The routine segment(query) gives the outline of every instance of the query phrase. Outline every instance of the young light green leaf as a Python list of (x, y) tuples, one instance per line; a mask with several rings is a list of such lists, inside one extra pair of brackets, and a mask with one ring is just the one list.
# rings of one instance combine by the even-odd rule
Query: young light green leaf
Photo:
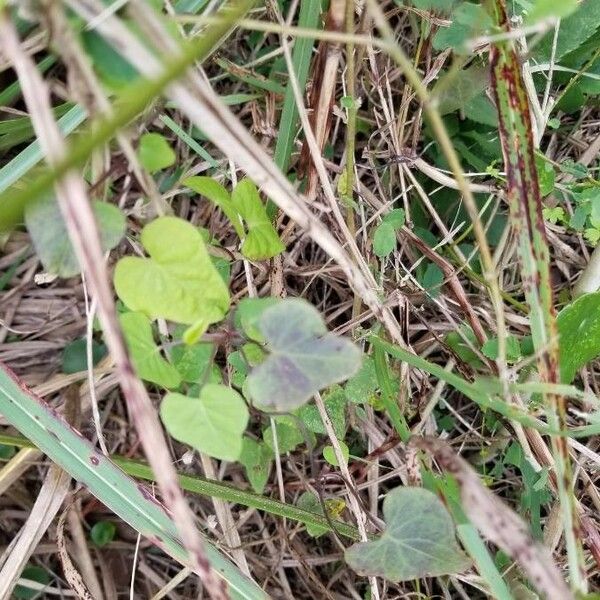
[(263, 260), (270, 258), (282, 252), (285, 248), (272, 224), (262, 203), (256, 187), (250, 179), (244, 179), (236, 185), (231, 195), (232, 204), (244, 221), (247, 231), (241, 249), (243, 255), (252, 260)]
[[(28, 205), (25, 212), (25, 220), (28, 230), (37, 253), (46, 271), (64, 278), (75, 276), (81, 272), (80, 268), (69, 238), (68, 233), (56, 200), (48, 196)], [(125, 218), (117, 206), (105, 202), (95, 201), (92, 208), (99, 228), (103, 251), (109, 251), (118, 244), (125, 232), (126, 223)]]
[(229, 193), (224, 186), (211, 177), (201, 176), (194, 176), (185, 179), (182, 183), (197, 193), (207, 198), (222, 210), (229, 220), (240, 238), (245, 237), (244, 229), (237, 211), (234, 207)]
[(150, 173), (154, 173), (173, 165), (176, 159), (175, 153), (165, 138), (161, 134), (155, 133), (147, 133), (141, 136), (138, 151), (138, 156), (143, 167)]
[(119, 316), (122, 330), (134, 365), (138, 375), (142, 379), (170, 389), (177, 388), (181, 382), (181, 376), (176, 368), (160, 355), (160, 350), (154, 340), (151, 321), (142, 312), (127, 312)]
[(583, 295), (561, 310), (557, 317), (557, 323), (559, 334), (560, 361), (561, 379), (562, 383), (571, 383), (579, 369), (587, 363), (600, 355), (600, 291)]
[(260, 342), (264, 342), (257, 326), (264, 311), (268, 308), (278, 303), (278, 299), (273, 297), (265, 297), (263, 298), (245, 298), (241, 300), (235, 311), (235, 326), (246, 334), (250, 339)]
[(373, 251), (377, 257), (383, 258), (389, 255), (396, 247), (396, 235), (394, 227), (389, 223), (384, 221), (375, 228), (373, 239)]
[(125, 257), (120, 260), (115, 269), (114, 280), (116, 291), (120, 299), (133, 311), (141, 311), (152, 319), (160, 317), (179, 323), (191, 325), (184, 335), (185, 342), (192, 343), (197, 340), (211, 323), (220, 321), (225, 315), (229, 306), (229, 294), (225, 283), (212, 263), (199, 231), (187, 221), (174, 217), (161, 217), (145, 226), (141, 235), (141, 242), (151, 258)]
[(377, 541), (355, 544), (345, 551), (346, 562), (360, 575), (381, 576), (391, 581), (396, 582), (450, 574), (460, 573), (469, 567), (470, 561), (460, 549), (456, 541), (454, 524), (444, 505), (434, 493), (422, 488), (401, 487), (388, 492), (384, 501), (383, 510), (387, 529)]
[(248, 437), (244, 437), (242, 443), (242, 450), (238, 461), (244, 466), (246, 475), (254, 491), (258, 494), (263, 494), (267, 482), (269, 477), (274, 455), (270, 446), (263, 442), (258, 442)]
[(247, 407), (243, 399), (235, 390), (219, 384), (207, 384), (201, 389), (199, 398), (191, 398), (178, 393), (168, 393), (161, 403), (160, 412), (163, 423), (172, 437), (195, 448), (199, 451), (222, 460), (233, 461), (238, 459), (242, 450), (242, 435), (248, 423), (249, 415)]
[[(333, 447), (334, 446), (328, 445), (323, 448), (323, 456), (326, 461), (332, 466), (339, 467), (338, 460)], [(347, 465), (349, 456), (349, 449), (345, 442), (339, 440), (340, 447), (344, 460)]]
[(344, 381), (359, 370), (361, 363), (361, 352), (350, 340), (328, 333), (319, 311), (302, 299), (287, 299), (264, 310), (257, 327), (265, 340), (269, 355), (265, 361), (253, 369), (247, 379), (247, 387), (249, 394), (258, 407), (263, 410), (290, 411), (306, 403), (317, 391), (330, 385)]
[(442, 92), (439, 96), (439, 110), (442, 115), (467, 107), (468, 103), (484, 91), (489, 85), (486, 68), (476, 63), (468, 68), (460, 70), (456, 74), (448, 75), (452, 78), (452, 84), (443, 88)]
[[(181, 376), (182, 380), (188, 383), (198, 383), (202, 382), (204, 377), (210, 375), (212, 366), (211, 362), (214, 354), (214, 344), (210, 343), (201, 343), (192, 345), (184, 344), (175, 345), (171, 350), (171, 358), (173, 365), (177, 370)], [(220, 382), (211, 380), (214, 384)]]
[(114, 540), (116, 532), (116, 525), (111, 521), (102, 520), (94, 524), (90, 531), (90, 537), (94, 544), (99, 547), (103, 547)]

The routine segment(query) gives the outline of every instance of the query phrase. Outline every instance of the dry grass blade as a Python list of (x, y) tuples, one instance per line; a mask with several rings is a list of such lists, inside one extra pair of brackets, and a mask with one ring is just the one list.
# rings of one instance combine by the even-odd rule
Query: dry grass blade
[[(226, 583), (214, 573), (205, 555), (203, 543), (195, 525), (194, 518), (179, 487), (177, 479), (158, 419), (144, 386), (137, 376), (130, 360), (118, 322), (112, 293), (104, 263), (98, 230), (81, 176), (70, 172), (56, 187), (57, 197), (76, 253), (98, 302), (99, 315), (104, 328), (105, 336), (118, 372), (122, 389), (148, 459), (155, 472), (166, 504), (173, 516), (189, 554), (191, 563), (204, 582), (209, 593), (215, 599), (227, 599)], [(54, 164), (64, 156), (66, 151), (65, 143), (56, 125), (50, 106), (48, 90), (31, 59), (23, 51), (13, 25), (4, 11), (0, 17), (0, 40), (5, 51), (10, 56), (19, 78), (35, 131), (49, 163)]]
[(575, 598), (564, 582), (562, 575), (552, 559), (548, 550), (534, 539), (523, 519), (501, 501), (483, 485), (479, 477), (467, 462), (455, 454), (449, 445), (437, 438), (414, 438), (411, 443), (432, 455), (439, 465), (456, 479), (460, 487), (462, 507), (469, 518), (485, 536), (515, 560), (526, 574), (533, 585), (549, 600), (569, 600)]
[[(343, 270), (351, 286), (372, 311), (375, 317), (384, 323), (395, 342), (404, 346), (402, 332), (390, 308), (383, 304), (376, 293), (376, 284), (363, 259), (362, 269), (352, 260), (342, 246), (306, 205), (304, 201), (263, 148), (225, 105), (209, 85), (193, 74), (189, 74), (186, 85), (174, 84), (168, 90), (168, 95), (195, 125), (199, 127), (223, 153), (239, 164), (273, 201), (311, 237)], [(149, 77), (156, 77), (161, 71), (161, 64), (117, 18), (111, 16), (99, 24), (98, 28), (107, 41), (126, 57), (140, 72)], [(153, 42), (160, 45), (165, 52), (177, 53), (181, 50), (159, 24), (154, 21), (148, 24), (154, 30)], [(69, 1), (69, 5), (80, 15), (89, 20), (97, 17), (102, 6), (92, 0), (77, 2)], [(148, 7), (139, 14), (147, 14)]]

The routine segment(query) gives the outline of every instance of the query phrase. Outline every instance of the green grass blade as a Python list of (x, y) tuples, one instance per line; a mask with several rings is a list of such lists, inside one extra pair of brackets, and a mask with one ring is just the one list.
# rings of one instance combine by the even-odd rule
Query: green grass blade
[(253, 0), (238, 0), (226, 4), (221, 13), (222, 17), (196, 38), (192, 39), (183, 46), (181, 53), (174, 58), (167, 57), (164, 69), (160, 75), (152, 79), (141, 79), (127, 87), (116, 99), (111, 115), (95, 122), (94, 127), (85, 130), (69, 148), (66, 156), (52, 170), (48, 169), (27, 184), (27, 189), (13, 189), (6, 191), (8, 186), (17, 181), (21, 175), (14, 177), (6, 167), (0, 171), (0, 231), (9, 229), (19, 222), (25, 205), (39, 197), (51, 189), (53, 185), (71, 169), (79, 167), (89, 158), (96, 148), (110, 141), (120, 129), (128, 124), (140, 114), (173, 81), (182, 76), (191, 65), (209, 55), (235, 24), (250, 9)]
[[(128, 476), (111, 460), (100, 452), (46, 403), (26, 389), (6, 367), (0, 365), (0, 413), (17, 429), (30, 440), (52, 460), (77, 480), (87, 487), (92, 494), (121, 518), (179, 562), (186, 564), (187, 552), (178, 538), (177, 530), (162, 505), (154, 498), (149, 490)], [(236, 597), (251, 600), (263, 600), (268, 597), (256, 584), (246, 577), (228, 560), (221, 555), (210, 543), (206, 542), (206, 553), (215, 570), (226, 580)]]
[[(298, 126), (298, 110), (296, 105), (292, 86), (288, 84), (285, 93), (283, 107), (279, 124), (277, 141), (274, 153), (274, 161), (284, 173), (287, 172), (294, 141)], [(310, 66), (314, 39), (306, 38), (297, 38), (292, 54), (292, 61), (301, 91), (305, 88)], [(322, 3), (318, 0), (306, 0), (300, 4), (298, 27), (314, 29), (318, 26)]]
[[(360, 541), (360, 534), (354, 526), (335, 520), (328, 520), (325, 516), (242, 489), (226, 482), (188, 475), (180, 474), (178, 479), (182, 489), (191, 493), (212, 498), (217, 498), (230, 503), (260, 510), (271, 515), (282, 517), (308, 525), (324, 528), (329, 531), (335, 530), (337, 534), (354, 541)], [(118, 455), (112, 455), (110, 459), (128, 475), (151, 482), (155, 480), (151, 469), (147, 464)], [(33, 448), (37, 446), (26, 437), (10, 435), (0, 433), (0, 445), (11, 446), (22, 448)]]
[[(20, 179), (31, 169), (43, 159), (43, 154), (37, 141), (32, 143), (9, 162), (0, 170), (0, 192), (3, 192)], [(59, 119), (58, 126), (63, 134), (67, 135), (79, 126), (86, 118), (86, 112), (81, 106), (74, 106), (64, 115)]]

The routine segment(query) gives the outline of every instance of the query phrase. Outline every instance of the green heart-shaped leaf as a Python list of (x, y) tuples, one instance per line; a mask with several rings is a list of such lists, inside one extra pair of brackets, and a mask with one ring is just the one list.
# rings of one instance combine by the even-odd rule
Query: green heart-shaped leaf
[(470, 566), (470, 561), (460, 549), (456, 541), (453, 522), (445, 507), (435, 494), (423, 488), (399, 487), (388, 493), (384, 501), (383, 510), (387, 529), (377, 541), (355, 544), (345, 551), (345, 561), (360, 575), (381, 576), (393, 582), (405, 581), (462, 572)]
[(181, 382), (181, 377), (177, 369), (161, 356), (160, 351), (154, 340), (151, 321), (141, 312), (129, 312), (119, 316), (121, 325), (131, 356), (133, 363), (140, 378), (146, 381), (152, 382), (170, 389), (178, 387)]
[(361, 351), (349, 340), (329, 333), (319, 312), (305, 300), (288, 298), (264, 310), (256, 326), (265, 341), (269, 356), (251, 372), (247, 379), (247, 390), (257, 406), (263, 410), (290, 411), (304, 404), (320, 389), (345, 380), (357, 372), (361, 364)]
[(212, 457), (233, 462), (239, 458), (242, 448), (242, 435), (248, 423), (249, 415), (247, 407), (243, 399), (237, 392), (226, 386), (218, 384), (207, 384), (201, 390), (199, 398), (191, 398), (178, 393), (170, 393), (165, 396), (161, 404), (160, 412), (162, 420), (170, 435), (179, 441), (187, 444)]
[[(69, 238), (68, 232), (56, 200), (52, 197), (45, 197), (27, 206), (25, 213), (25, 222), (37, 253), (46, 271), (64, 278), (75, 276), (81, 272), (79, 264)], [(124, 235), (126, 226), (125, 218), (117, 206), (104, 202), (97, 201), (92, 203), (92, 207), (99, 231), (103, 250), (107, 251), (115, 247)]]
[(144, 227), (141, 236), (141, 242), (151, 258), (127, 257), (120, 260), (115, 269), (114, 282), (118, 297), (133, 311), (140, 311), (152, 319), (161, 317), (176, 322), (191, 325), (184, 337), (190, 343), (198, 339), (210, 324), (222, 320), (229, 307), (229, 294), (226, 286), (211, 260), (199, 231), (187, 221), (174, 217), (161, 217)]

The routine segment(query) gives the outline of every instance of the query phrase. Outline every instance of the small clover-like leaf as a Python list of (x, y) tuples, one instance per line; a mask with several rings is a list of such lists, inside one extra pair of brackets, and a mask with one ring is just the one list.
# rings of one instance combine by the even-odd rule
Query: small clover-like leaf
[(175, 164), (176, 154), (162, 135), (157, 133), (146, 133), (140, 139), (140, 143), (138, 153), (141, 163), (148, 172), (154, 173)]
[(163, 399), (160, 410), (161, 418), (169, 434), (179, 441), (187, 444), (208, 455), (222, 460), (233, 461), (238, 459), (242, 450), (242, 435), (248, 423), (249, 415), (245, 402), (237, 392), (226, 386), (217, 384), (207, 384), (201, 389), (199, 398), (193, 398), (177, 393), (169, 393)]
[[(51, 197), (46, 197), (27, 205), (25, 216), (25, 221), (37, 253), (46, 271), (61, 277), (71, 277), (80, 273), (80, 268), (69, 238), (68, 232), (56, 200)], [(117, 206), (104, 202), (97, 201), (92, 203), (92, 207), (99, 231), (103, 250), (108, 251), (117, 245), (125, 233), (126, 223), (124, 216)]]
[(381, 576), (393, 582), (405, 581), (462, 572), (469, 567), (470, 562), (459, 547), (456, 540), (453, 522), (445, 507), (435, 494), (423, 488), (401, 487), (389, 492), (384, 501), (383, 511), (387, 528), (378, 540), (356, 544), (345, 551), (346, 562), (360, 575)]
[(256, 187), (250, 179), (244, 179), (236, 185), (231, 195), (231, 200), (235, 208), (244, 221), (247, 229), (247, 233), (241, 247), (242, 254), (252, 260), (262, 260), (273, 257), (282, 252), (285, 248), (270, 220), (265, 208), (262, 203)]
[(151, 258), (125, 257), (120, 260), (115, 269), (114, 282), (118, 297), (133, 311), (141, 311), (152, 319), (161, 317), (179, 323), (191, 325), (184, 336), (186, 342), (191, 343), (197, 340), (211, 323), (219, 322), (225, 315), (229, 307), (229, 295), (227, 287), (212, 262), (198, 229), (186, 221), (175, 217), (160, 217), (143, 228), (141, 242)]
[(247, 390), (257, 406), (264, 410), (289, 411), (304, 405), (318, 390), (347, 379), (357, 372), (361, 364), (361, 351), (349, 340), (329, 333), (319, 312), (306, 301), (299, 299), (286, 299), (265, 310), (256, 326), (266, 342), (266, 349), (269, 353), (265, 361), (253, 369), (247, 380)]
[(146, 381), (152, 382), (170, 389), (178, 387), (181, 382), (181, 377), (177, 369), (161, 356), (160, 351), (154, 340), (151, 322), (142, 312), (128, 312), (119, 316), (121, 325), (131, 356), (133, 363), (140, 378)]

